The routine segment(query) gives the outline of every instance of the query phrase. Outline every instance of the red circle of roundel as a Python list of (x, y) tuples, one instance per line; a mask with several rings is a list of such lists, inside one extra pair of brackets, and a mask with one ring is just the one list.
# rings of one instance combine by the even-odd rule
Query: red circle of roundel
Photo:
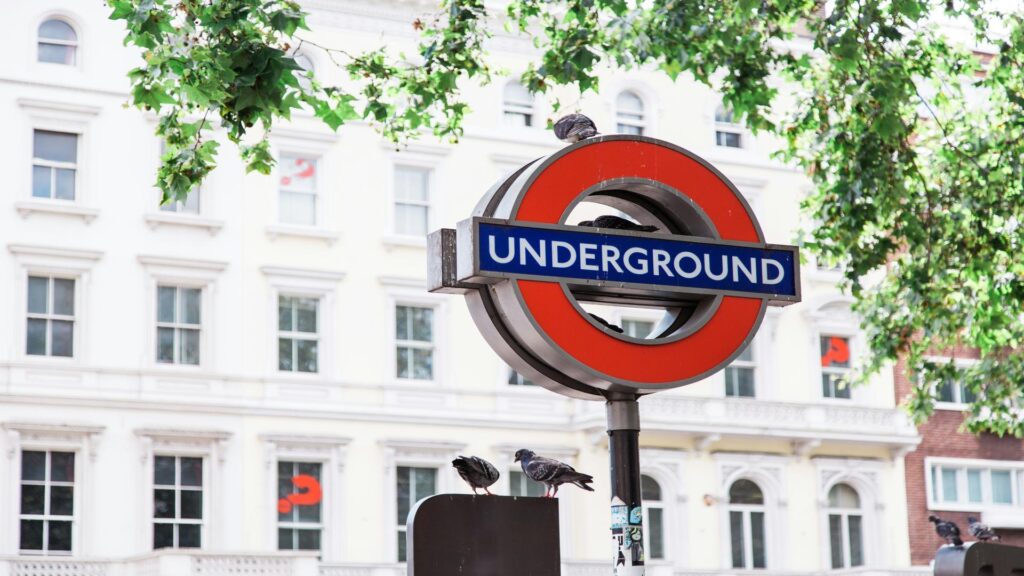
[[(693, 380), (718, 367), (736, 353), (757, 327), (764, 302), (759, 299), (724, 296), (719, 307), (702, 327), (684, 338), (662, 344), (638, 344), (619, 339), (596, 327), (578, 312), (558, 283), (532, 280), (516, 280), (523, 301), (540, 329), (566, 353), (585, 366), (614, 380), (654, 385)], [(516, 221), (558, 224), (565, 210), (584, 190), (606, 180), (618, 178), (644, 178), (660, 182), (687, 196), (703, 210), (723, 240), (763, 242), (760, 231), (744, 203), (722, 177), (701, 162), (678, 150), (647, 141), (627, 140), (609, 140), (579, 147), (554, 161), (541, 172), (523, 194), (512, 219)]]

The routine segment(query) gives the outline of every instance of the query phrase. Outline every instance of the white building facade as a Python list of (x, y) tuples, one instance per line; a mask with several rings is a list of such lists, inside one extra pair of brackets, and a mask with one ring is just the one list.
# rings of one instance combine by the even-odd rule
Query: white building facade
[[(0, 164), (6, 177), (0, 192), (0, 546), (0, 576), (254, 573), (279, 575), (378, 576), (404, 574), (404, 515), (416, 500), (436, 492), (469, 492), (449, 465), (455, 454), (479, 454), (503, 470), (497, 494), (537, 495), (511, 461), (516, 448), (528, 447), (594, 474), (596, 493), (560, 491), (563, 575), (607, 574), (610, 557), (607, 442), (603, 404), (563, 399), (512, 374), (479, 336), (460, 298), (426, 293), (425, 233), (467, 217), (479, 197), (500, 176), (561, 146), (546, 128), (551, 103), (506, 79), (465, 90), (473, 112), (458, 146), (419, 140), (399, 150), (359, 122), (333, 133), (306, 113), (273, 131), (277, 167), (271, 176), (246, 174), (232, 147), (224, 145), (217, 170), (186, 202), (160, 208), (153, 180), (161, 151), (153, 117), (128, 106), (127, 70), (137, 65), (138, 53), (122, 46), (123, 31), (100, 2), (76, 0), (7, 1), (0, 67)], [(889, 373), (853, 390), (835, 384), (866, 346), (848, 301), (835, 290), (836, 272), (804, 264), (803, 303), (770, 311), (758, 336), (731, 368), (695, 385), (640, 400), (649, 574), (816, 573), (848, 569), (892, 574), (910, 569), (902, 458), (919, 440), (897, 407)], [(577, 103), (606, 132), (641, 134), (672, 141), (706, 158), (731, 178), (752, 205), (770, 242), (791, 242), (801, 223), (797, 203), (810, 184), (798, 172), (769, 159), (771, 143), (738, 127), (710, 89), (650, 72), (607, 74), (600, 92)], [(434, 10), (428, 3), (311, 0), (310, 38), (353, 51), (378, 45), (413, 46), (413, 19)], [(514, 74), (532, 57), (529, 39), (497, 34), (491, 45), (496, 59)], [(278, 508), (297, 474), (314, 476), (322, 490), (321, 503)], [(626, 309), (607, 318), (634, 334), (649, 332), (654, 314)], [(343, 77), (324, 54), (309, 50), (303, 60), (328, 84)]]

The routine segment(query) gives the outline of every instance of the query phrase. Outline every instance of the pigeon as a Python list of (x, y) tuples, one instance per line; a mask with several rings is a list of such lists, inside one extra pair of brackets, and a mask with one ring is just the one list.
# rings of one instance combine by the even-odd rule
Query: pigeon
[(580, 221), (579, 226), (631, 231), (652, 232), (658, 230), (658, 226), (638, 224), (617, 216), (608, 215), (602, 215), (593, 220)]
[(565, 116), (556, 121), (553, 128), (557, 138), (565, 142), (574, 143), (597, 135), (598, 133), (594, 122), (588, 117), (584, 115), (574, 113)]
[(587, 491), (595, 491), (589, 485), (593, 480), (592, 476), (577, 472), (569, 465), (556, 460), (536, 455), (533, 451), (526, 449), (520, 449), (515, 454), (515, 462), (520, 462), (524, 473), (532, 480), (545, 484), (547, 490), (544, 497), (556, 497), (559, 485), (567, 483), (573, 484)]
[(987, 525), (980, 522), (978, 518), (973, 516), (967, 516), (969, 533), (979, 541), (987, 542), (988, 541), (999, 541), (1000, 539), (998, 535)]
[(493, 484), (499, 479), (500, 475), (499, 471), (489, 462), (481, 458), (473, 456), (460, 456), (452, 461), (452, 465), (458, 472), (461, 477), (472, 489), (475, 496), (478, 489), (482, 489), (489, 495), (494, 495), (489, 491), (488, 487)]
[(948, 543), (958, 547), (963, 545), (963, 541), (960, 537), (960, 530), (954, 522), (950, 521), (945, 521), (935, 515), (930, 515), (928, 519), (935, 524), (935, 530), (938, 535), (946, 540)]
[(619, 326), (611, 324), (611, 323), (599, 316), (590, 312), (588, 315), (600, 324), (609, 329), (617, 333), (623, 333), (623, 329)]

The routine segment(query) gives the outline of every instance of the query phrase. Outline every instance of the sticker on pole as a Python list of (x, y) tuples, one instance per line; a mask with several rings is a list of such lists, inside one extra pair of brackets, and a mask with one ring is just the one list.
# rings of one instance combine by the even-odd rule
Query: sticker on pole
[[(692, 153), (666, 142), (639, 136), (608, 136), (584, 140), (526, 165), (494, 186), (456, 230), (442, 229), (429, 236), (431, 291), (464, 294), (475, 322), (491, 346), (515, 370), (539, 384), (569, 396), (595, 399), (608, 392), (650, 393), (695, 382), (719, 370), (741, 353), (757, 330), (768, 305), (786, 305), (800, 300), (799, 256), (796, 246), (767, 244), (753, 212), (743, 196), (720, 172)], [(644, 311), (644, 318), (658, 318), (647, 334), (617, 325), (623, 318), (606, 318), (596, 311), (611, 306)], [(604, 212), (598, 217), (582, 221), (580, 213)]]

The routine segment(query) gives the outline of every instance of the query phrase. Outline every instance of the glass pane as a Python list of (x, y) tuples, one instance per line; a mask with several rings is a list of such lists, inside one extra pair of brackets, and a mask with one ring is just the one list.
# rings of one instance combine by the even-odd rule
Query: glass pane
[(53, 551), (71, 551), (71, 533), (72, 523), (69, 521), (48, 521), (48, 550)]
[(320, 478), (321, 464), (319, 463), (302, 462), (297, 464), (297, 470), (299, 474), (307, 475), (319, 480)]
[(432, 350), (413, 349), (413, 378), (421, 380), (429, 380), (433, 379), (433, 354)]
[(940, 499), (939, 495), (938, 472), (938, 467), (932, 466), (931, 471), (932, 495), (933, 501), (939, 501)]
[(180, 457), (181, 477), (180, 485), (197, 487), (203, 485), (203, 459), (195, 457)]
[(176, 313), (175, 306), (177, 287), (159, 286), (157, 295), (158, 303), (158, 321), (172, 323), (176, 321)]
[(983, 499), (982, 494), (982, 487), (981, 470), (975, 469), (967, 469), (968, 497), (969, 501), (973, 503), (981, 503)]
[(318, 342), (309, 340), (296, 340), (297, 352), (297, 370), (303, 372), (316, 373), (318, 370)]
[(650, 335), (654, 328), (654, 323), (649, 321), (623, 319), (622, 324), (623, 332), (628, 336), (636, 338), (646, 338)]
[(181, 329), (179, 334), (181, 347), (180, 354), (180, 364), (198, 365), (200, 361), (200, 330)]
[(429, 468), (415, 468), (415, 501), (421, 500), (435, 493), (436, 477), (436, 470)]
[(941, 468), (943, 502), (956, 502), (958, 499), (957, 483), (956, 474), (956, 469)]
[(395, 208), (395, 231), (399, 234), (414, 236), (423, 236), (426, 234), (428, 225), (428, 211), (426, 206), (402, 204), (397, 204)]
[(295, 298), (296, 324), (295, 330), (300, 332), (317, 333), (317, 316), (318, 300), (311, 298)]
[(183, 524), (178, 526), (178, 548), (201, 548), (201, 529), (200, 525), (194, 524)]
[(32, 196), (39, 198), (51, 198), (51, 180), (53, 169), (47, 166), (33, 166), (32, 183)]
[(427, 308), (412, 308), (412, 340), (429, 342), (432, 341), (432, 331), (433, 309)]
[(294, 531), (290, 529), (282, 528), (278, 528), (278, 549), (283, 550), (289, 550), (294, 549), (293, 535)]
[(75, 200), (75, 183), (76, 173), (75, 169), (59, 168), (56, 171), (55, 188), (54, 197), (58, 199), (67, 200)]
[(839, 515), (829, 515), (829, 536), (831, 555), (831, 568), (844, 568), (844, 559), (842, 531), (842, 517)]
[(321, 503), (310, 505), (295, 506), (298, 516), (298, 521), (301, 522), (318, 523), (321, 519)]
[(54, 19), (50, 19), (40, 24), (38, 32), (39, 38), (58, 40), (73, 42), (77, 40), (76, 34), (71, 26), (67, 23), (61, 20)]
[(75, 466), (74, 453), (66, 452), (53, 452), (51, 455), (51, 472), (50, 477), (52, 481), (61, 482), (74, 482), (75, 478)]
[(197, 214), (200, 212), (200, 190), (194, 189), (187, 194), (184, 203), (178, 202), (178, 212), (182, 213)]
[(70, 65), (74, 65), (75, 47), (67, 45), (52, 44), (41, 41), (38, 45), (38, 61), (43, 62)]
[(716, 145), (724, 147), (740, 148), (741, 146), (740, 134), (731, 132), (716, 131)]
[(71, 279), (54, 278), (53, 283), (54, 292), (53, 311), (54, 314), (74, 316), (74, 293), (75, 281)]
[(637, 135), (643, 135), (643, 128), (640, 126), (630, 124), (626, 124), (618, 123), (617, 126), (617, 131), (622, 134)]
[(282, 331), (291, 331), (293, 328), (292, 307), (293, 307), (294, 298), (285, 296), (279, 296), (278, 315), (278, 328)]
[(173, 542), (174, 524), (154, 524), (154, 549), (166, 548), (173, 547)]
[(715, 121), (725, 123), (733, 123), (733, 111), (729, 108), (724, 107), (726, 106), (719, 106), (715, 112)]
[(524, 106), (522, 105), (530, 106), (533, 102), (533, 96), (526, 87), (517, 82), (509, 82), (504, 89), (504, 101), (506, 105), (510, 104)]
[(201, 290), (196, 288), (179, 288), (181, 299), (181, 309), (178, 317), (181, 323), (198, 325), (201, 321)]
[(22, 451), (22, 471), (21, 478), (24, 480), (45, 480), (46, 468), (46, 453), (39, 451)]
[(175, 518), (176, 514), (175, 497), (175, 490), (171, 489), (154, 489), (154, 508), (153, 514), (155, 518)]
[(744, 538), (743, 527), (743, 513), (739, 511), (730, 511), (730, 527), (732, 560), (732, 568), (745, 568)]
[(19, 548), (22, 550), (42, 550), (43, 546), (43, 521), (39, 520), (21, 520), (20, 525), (20, 539)]
[(850, 367), (850, 358), (849, 339), (844, 337), (832, 336), (820, 336), (821, 367)]
[(396, 374), (398, 378), (412, 378), (411, 369), (411, 358), (412, 350), (404, 347), (398, 347), (396, 353)]
[(45, 277), (29, 277), (28, 284), (28, 313), (46, 314), (49, 310), (49, 279)]
[(977, 399), (977, 394), (973, 390), (969, 388), (965, 385), (960, 385), (961, 398), (961, 402), (969, 404), (975, 402)]
[(1011, 472), (1004, 470), (994, 470), (991, 472), (992, 494), (992, 502), (995, 504), (1012, 504), (1012, 489)]
[(52, 334), (51, 335), (51, 356), (73, 357), (73, 327), (74, 323), (70, 321), (53, 320), (51, 323)]
[(156, 456), (154, 463), (154, 485), (172, 486), (176, 485), (175, 468), (175, 458), (168, 456)]
[(526, 113), (509, 111), (505, 111), (503, 115), (505, 125), (523, 127), (528, 127), (532, 125), (532, 115)]
[(320, 550), (320, 530), (316, 530), (297, 530), (298, 534), (298, 544), (297, 548), (301, 550)]
[(316, 189), (317, 160), (313, 158), (282, 154), (278, 170), (280, 175), (280, 186), (282, 190), (289, 190), (308, 193), (305, 196), (312, 196)]
[(35, 158), (57, 162), (75, 163), (77, 156), (77, 134), (72, 134), (52, 131), (36, 130), (34, 133), (33, 154)]
[(399, 529), (397, 538), (398, 560), (400, 562), (405, 562), (407, 557), (406, 552), (407, 542), (406, 537), (406, 533)]
[(294, 369), (292, 358), (292, 348), (294, 341), (290, 339), (283, 338), (279, 338), (278, 352), (279, 360), (279, 370), (284, 371), (293, 371)]
[(750, 512), (751, 532), (752, 546), (753, 568), (766, 568), (766, 549), (764, 523), (764, 512)]
[(395, 198), (398, 200), (408, 200), (424, 202), (429, 201), (429, 177), (430, 173), (429, 169), (408, 167), (397, 167), (395, 174)]
[(948, 380), (943, 380), (936, 388), (937, 401), (946, 402), (954, 402), (955, 400), (953, 390), (953, 383)]
[(286, 224), (290, 224), (312, 226), (316, 224), (316, 196), (311, 194), (282, 191), (280, 194), (280, 222)]
[(641, 484), (642, 500), (646, 501), (648, 500), (657, 501), (661, 501), (661, 493), (660, 486), (656, 480), (646, 475), (641, 475)]
[(664, 558), (664, 541), (663, 510), (660, 508), (650, 508), (648, 512), (648, 519), (649, 525), (648, 530), (649, 536), (648, 549), (649, 557), (653, 559), (660, 559)]
[(72, 516), (74, 512), (73, 486), (51, 486), (50, 491), (50, 503), (49, 514), (57, 516)]
[(20, 510), (22, 514), (45, 514), (45, 487), (41, 485), (22, 485), (21, 490), (21, 503)]
[(638, 115), (642, 116), (644, 108), (643, 101), (634, 92), (626, 91), (619, 94), (616, 101), (616, 105), (617, 109), (621, 115), (627, 115), (633, 117)]
[(829, 506), (833, 508), (840, 508), (859, 509), (860, 506), (859, 497), (855, 489), (846, 484), (840, 483), (831, 488), (828, 495)]
[(170, 363), (174, 361), (174, 337), (175, 329), (171, 328), (157, 328), (157, 361)]
[(764, 503), (763, 493), (757, 484), (752, 481), (744, 479), (740, 479), (733, 483), (729, 491), (730, 503), (739, 504), (752, 504), (759, 505)]
[(404, 525), (406, 521), (410, 507), (411, 489), (411, 468), (407, 467), (398, 467), (396, 476), (397, 514), (396, 520), (398, 525)]
[(509, 474), (510, 496), (519, 497), (525, 496), (525, 476), (522, 472), (512, 471)]
[(180, 517), (187, 519), (203, 519), (202, 506), (203, 492), (200, 490), (182, 490), (180, 493)]
[(729, 366), (726, 370), (726, 395), (738, 397), (754, 397), (754, 369), (745, 367), (733, 366)]
[(406, 340), (410, 339), (409, 322), (409, 317), (410, 307), (398, 306), (396, 309), (396, 338), (399, 340)]
[(26, 353), (30, 355), (46, 355), (46, 339), (47, 321), (39, 319), (28, 319), (26, 330)]
[(862, 517), (858, 515), (851, 515), (847, 517), (848, 523), (849, 535), (850, 557), (851, 567), (860, 566), (864, 564), (862, 529)]

